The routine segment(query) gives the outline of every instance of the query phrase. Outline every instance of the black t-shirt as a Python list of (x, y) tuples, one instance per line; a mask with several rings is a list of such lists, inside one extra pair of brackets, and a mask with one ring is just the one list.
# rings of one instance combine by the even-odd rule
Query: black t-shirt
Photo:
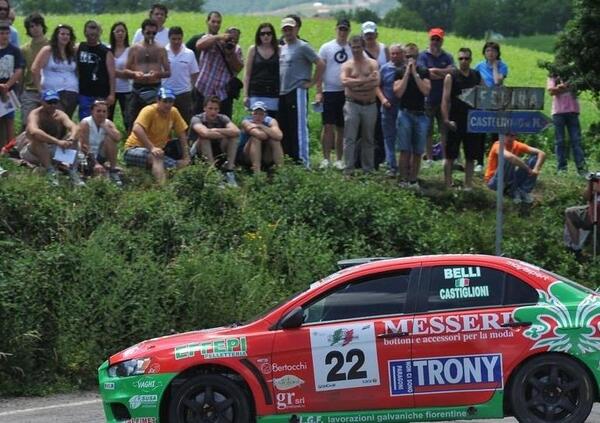
[[(419, 89), (413, 76), (410, 74), (406, 89), (403, 95), (400, 99), (400, 108), (409, 110), (410, 111), (425, 111), (425, 97)], [(430, 74), (428, 69), (423, 67), (417, 66), (417, 74), (423, 79), (430, 79)], [(403, 67), (398, 69), (396, 73), (395, 80), (402, 79), (407, 67)]]
[(279, 56), (276, 52), (268, 59), (263, 58), (257, 49), (255, 49), (254, 59), (252, 67), (252, 73), (250, 77), (248, 93), (251, 96), (278, 97), (279, 93)]
[(202, 38), (205, 34), (206, 33), (201, 33), (193, 36), (185, 43), (186, 47), (193, 51), (196, 58), (196, 60), (198, 60), (201, 52), (196, 50), (196, 44), (198, 40)]
[(79, 78), (79, 93), (85, 96), (105, 98), (110, 94), (110, 87), (106, 59), (109, 48), (102, 44), (91, 46), (83, 41), (79, 46), (76, 59)]
[(458, 69), (454, 69), (451, 73), (452, 77), (451, 97), (450, 120), (465, 120), (469, 109), (473, 108), (458, 98), (462, 91), (462, 90), (474, 87), (480, 84), (481, 80), (481, 75), (477, 70), (471, 69), (468, 76), (463, 75)]

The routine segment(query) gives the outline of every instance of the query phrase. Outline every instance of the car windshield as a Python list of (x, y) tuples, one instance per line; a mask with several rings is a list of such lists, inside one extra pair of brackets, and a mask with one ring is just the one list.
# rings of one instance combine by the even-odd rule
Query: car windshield
[(581, 284), (571, 280), (565, 277), (544, 269), (545, 272), (552, 277), (556, 279), (566, 283), (589, 294), (599, 293), (597, 292), (592, 289)]

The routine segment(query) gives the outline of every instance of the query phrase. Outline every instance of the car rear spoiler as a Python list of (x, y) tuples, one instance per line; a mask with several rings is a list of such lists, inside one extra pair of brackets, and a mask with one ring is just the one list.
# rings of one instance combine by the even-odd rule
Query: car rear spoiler
[(354, 266), (381, 260), (393, 259), (395, 257), (366, 257), (368, 258), (363, 258), (347, 259), (341, 260), (336, 263), (339, 270)]

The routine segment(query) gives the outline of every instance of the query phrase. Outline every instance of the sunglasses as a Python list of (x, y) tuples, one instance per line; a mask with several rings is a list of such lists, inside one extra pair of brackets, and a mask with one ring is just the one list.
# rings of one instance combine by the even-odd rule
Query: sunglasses
[(7, 7), (0, 7), (0, 11), (8, 11), (11, 10)]
[(405, 56), (408, 60), (410, 58), (414, 58), (417, 56), (415, 55), (406, 54)]
[(167, 103), (174, 103), (175, 100), (171, 98), (164, 98), (159, 100), (162, 102)]
[(148, 35), (156, 35), (157, 32), (155, 31), (147, 31), (143, 34)]
[(469, 61), (472, 59), (469, 57), (459, 57), (458, 60), (461, 61)]
[(46, 103), (50, 105), (55, 105), (59, 103), (59, 100), (53, 99), (46, 101)]
[(269, 31), (270, 32), (260, 32), (260, 36), (272, 36), (273, 34), (273, 33)]
[(350, 29), (347, 27), (342, 26), (337, 28), (339, 31), (347, 31)]

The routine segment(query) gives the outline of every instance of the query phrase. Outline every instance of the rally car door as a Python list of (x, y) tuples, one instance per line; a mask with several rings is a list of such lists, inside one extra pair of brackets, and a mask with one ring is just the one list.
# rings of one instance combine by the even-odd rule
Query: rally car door
[[(400, 331), (393, 333), (386, 326), (386, 320), (412, 320), (411, 287), (420, 273), (418, 269), (407, 269), (364, 277), (338, 286), (304, 305), (304, 324), (299, 328), (279, 331), (276, 335), (272, 358), (273, 364), (272, 384), (279, 413), (289, 413), (364, 410), (391, 408), (406, 408), (414, 406), (412, 396), (392, 398), (389, 393), (387, 362), (393, 358), (409, 359), (411, 354), (408, 332)], [(400, 328), (405, 323), (394, 326)]]
[[(492, 400), (495, 394), (503, 390), (508, 373), (522, 360), (527, 348), (519, 332), (525, 328), (514, 325), (511, 316), (515, 307), (520, 304), (535, 304), (537, 300), (537, 291), (525, 282), (499, 269), (478, 265), (466, 265), (462, 263), (454, 265), (440, 265), (424, 269), (419, 303), (413, 326), (413, 355), (411, 370), (415, 407), (451, 406), (479, 404)], [(497, 396), (499, 408), (503, 402)]]

